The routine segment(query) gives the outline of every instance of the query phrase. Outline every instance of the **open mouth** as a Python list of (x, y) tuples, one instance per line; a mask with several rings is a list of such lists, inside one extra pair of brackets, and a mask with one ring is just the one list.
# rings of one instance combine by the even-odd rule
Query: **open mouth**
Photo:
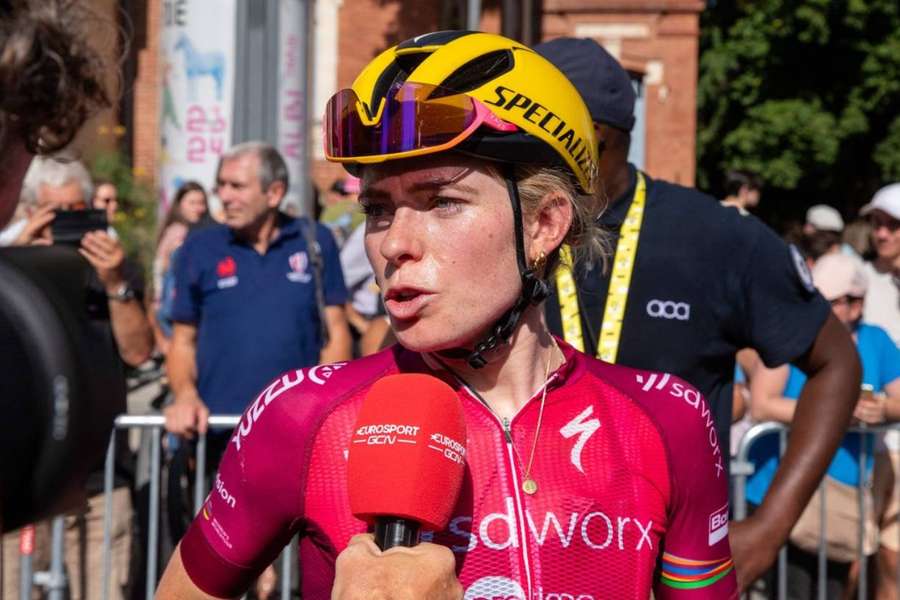
[(403, 320), (410, 319), (418, 316), (427, 303), (432, 294), (428, 292), (414, 288), (402, 287), (390, 288), (385, 295), (385, 306), (387, 310), (394, 319)]

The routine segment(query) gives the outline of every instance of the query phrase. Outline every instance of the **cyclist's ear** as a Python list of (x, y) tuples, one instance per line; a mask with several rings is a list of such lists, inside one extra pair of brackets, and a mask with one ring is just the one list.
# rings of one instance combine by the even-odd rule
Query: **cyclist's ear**
[(542, 253), (547, 257), (560, 246), (568, 233), (573, 220), (573, 206), (566, 194), (560, 190), (554, 190), (545, 194), (534, 211), (530, 211), (525, 217), (525, 238), (527, 256), (538, 257)]

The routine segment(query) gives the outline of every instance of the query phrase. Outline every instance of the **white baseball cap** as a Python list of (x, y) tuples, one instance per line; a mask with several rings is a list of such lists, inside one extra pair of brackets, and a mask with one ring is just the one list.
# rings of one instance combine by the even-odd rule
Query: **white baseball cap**
[(828, 205), (821, 204), (810, 207), (806, 214), (806, 223), (811, 224), (817, 231), (823, 231), (842, 232), (845, 226), (844, 222), (839, 212), (834, 208)]
[(812, 269), (812, 275), (814, 283), (824, 297), (830, 301), (847, 295), (858, 298), (864, 297), (868, 286), (868, 281), (860, 260), (852, 256), (840, 253), (833, 253), (822, 256), (815, 264)]
[(881, 188), (873, 197), (871, 202), (862, 207), (860, 214), (864, 216), (875, 210), (879, 210), (889, 215), (895, 219), (900, 220), (900, 183), (894, 183)]

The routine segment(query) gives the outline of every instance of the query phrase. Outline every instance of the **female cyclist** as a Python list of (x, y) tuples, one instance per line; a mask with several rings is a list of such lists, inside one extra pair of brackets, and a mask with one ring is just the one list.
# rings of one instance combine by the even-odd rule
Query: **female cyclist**
[[(727, 598), (737, 592), (727, 539), (727, 480), (710, 410), (695, 389), (674, 377), (610, 365), (581, 354), (548, 334), (541, 305), (562, 244), (568, 243), (576, 260), (598, 260), (601, 238), (589, 216), (598, 149), (590, 116), (579, 95), (561, 73), (526, 46), (498, 36), (471, 32), (440, 32), (417, 37), (382, 53), (365, 68), (350, 88), (333, 96), (326, 111), (326, 155), (362, 177), (361, 203), (366, 213), (366, 245), (399, 345), (358, 361), (290, 372), (271, 384), (247, 410), (222, 462), (215, 487), (169, 565), (160, 586), (159, 597), (237, 597), (293, 536), (299, 533), (302, 596), (306, 598), (442, 598), (591, 599), (662, 598)], [(361, 401), (375, 380), (397, 372), (429, 372), (453, 386), (462, 401), (468, 433), (465, 481), (448, 528), (417, 547), (379, 552), (348, 507), (345, 454)]]

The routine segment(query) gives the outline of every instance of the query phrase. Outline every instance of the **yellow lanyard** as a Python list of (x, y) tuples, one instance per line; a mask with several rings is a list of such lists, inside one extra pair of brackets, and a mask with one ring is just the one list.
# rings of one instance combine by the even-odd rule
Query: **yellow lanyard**
[[(633, 200), (622, 225), (615, 253), (597, 349), (597, 358), (615, 364), (618, 350), (631, 278), (634, 266), (646, 201), (646, 184), (642, 173), (638, 170), (636, 188)], [(571, 249), (565, 245), (561, 249), (561, 263), (555, 274), (564, 339), (571, 345), (580, 351), (584, 351), (584, 342), (576, 286), (573, 274)]]

